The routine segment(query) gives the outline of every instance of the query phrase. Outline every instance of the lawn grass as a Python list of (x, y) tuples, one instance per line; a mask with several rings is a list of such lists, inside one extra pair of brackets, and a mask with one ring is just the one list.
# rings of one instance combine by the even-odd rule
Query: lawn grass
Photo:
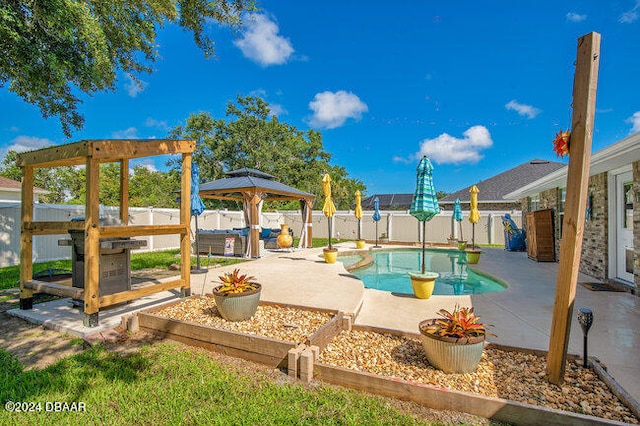
[[(250, 375), (223, 364), (200, 351), (190, 349), (174, 343), (163, 343), (145, 347), (125, 357), (98, 347), (93, 347), (80, 354), (60, 360), (53, 366), (40, 370), (25, 371), (22, 365), (4, 350), (0, 348), (0, 401), (40, 403), (42, 411), (18, 413), (0, 410), (0, 424), (84, 425), (89, 424), (129, 425), (133, 424), (282, 425), (286, 424), (309, 425), (359, 425), (380, 424), (407, 425), (428, 424), (393, 407), (381, 398), (369, 396), (355, 391), (320, 385), (312, 388), (290, 383), (277, 384), (259, 372)], [(84, 402), (85, 412), (45, 412), (47, 402)]]
[[(131, 270), (134, 271), (142, 269), (155, 268), (161, 268), (166, 269), (172, 264), (180, 263), (179, 249), (162, 251), (141, 253), (131, 253)], [(0, 269), (0, 290), (8, 289), (17, 287), (20, 276), (20, 265), (8, 266)], [(71, 260), (60, 260), (58, 261), (39, 262), (33, 264), (33, 274), (51, 269), (59, 269), (71, 271)], [(209, 257), (201, 255), (200, 262), (202, 267), (206, 267), (218, 264), (223, 266), (243, 262), (247, 259), (232, 257), (227, 258), (217, 257)], [(192, 255), (191, 262), (192, 265), (196, 265), (197, 259)]]

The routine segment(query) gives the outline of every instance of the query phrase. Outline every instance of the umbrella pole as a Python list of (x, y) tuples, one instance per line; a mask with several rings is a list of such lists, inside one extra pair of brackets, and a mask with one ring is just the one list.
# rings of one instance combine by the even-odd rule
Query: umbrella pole
[(422, 269), (421, 267), (422, 272), (421, 272), (424, 276), (425, 272), (425, 256), (426, 236), (426, 221), (423, 221), (423, 232), (422, 251)]
[(379, 247), (378, 242), (378, 223), (376, 220), (375, 224), (376, 222), (376, 238), (375, 247), (377, 248)]
[(473, 223), (472, 226), (472, 249), (475, 250), (475, 223)]
[(200, 270), (201, 269), (199, 251), (199, 243), (198, 222), (198, 215), (195, 215), (195, 235), (196, 249), (197, 265), (197, 269)]
[(357, 230), (357, 240), (360, 240), (361, 238), (361, 219), (358, 219)]
[(331, 217), (328, 217), (328, 229), (329, 233), (328, 238), (328, 247), (330, 251), (332, 249), (331, 238), (332, 229), (331, 224)]

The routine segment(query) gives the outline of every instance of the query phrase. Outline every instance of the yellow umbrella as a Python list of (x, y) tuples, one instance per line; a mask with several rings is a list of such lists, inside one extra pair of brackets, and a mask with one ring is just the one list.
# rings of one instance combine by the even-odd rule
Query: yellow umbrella
[(328, 221), (329, 227), (329, 242), (328, 247), (331, 251), (332, 247), (331, 240), (331, 217), (335, 214), (336, 210), (335, 206), (332, 200), (331, 187), (331, 179), (329, 175), (325, 174), (322, 180), (322, 184), (323, 192), (325, 197), (325, 201), (323, 207), (323, 212), (325, 216), (330, 220)]
[(475, 250), (475, 241), (474, 237), (475, 231), (475, 224), (480, 220), (480, 214), (478, 210), (478, 196), (479, 190), (476, 185), (473, 185), (470, 190), (470, 207), (469, 220), (472, 224), (472, 246)]
[(361, 240), (360, 233), (360, 222), (362, 217), (361, 194), (359, 190), (358, 189), (355, 193), (355, 208), (354, 215), (355, 217), (358, 221), (357, 236), (357, 240)]

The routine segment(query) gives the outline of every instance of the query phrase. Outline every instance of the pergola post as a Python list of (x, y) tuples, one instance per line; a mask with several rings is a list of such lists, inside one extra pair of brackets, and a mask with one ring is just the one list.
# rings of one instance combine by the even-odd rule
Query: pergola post
[(547, 371), (550, 382), (559, 385), (563, 382), (574, 302), (581, 255), (590, 169), (590, 162), (596, 98), (597, 81), (600, 55), (600, 34), (593, 32), (579, 38), (573, 92), (573, 112), (570, 142), (566, 200), (555, 297), (548, 356)]
[(84, 267), (85, 288), (84, 299), (84, 326), (89, 327), (94, 327), (98, 325), (99, 315), (99, 240), (100, 236), (99, 225), (99, 185), (100, 163), (92, 156), (88, 156), (86, 162), (86, 193), (85, 216)]
[(120, 218), (124, 225), (127, 225), (129, 216), (128, 214), (129, 200), (129, 163), (128, 159), (121, 159), (120, 162)]
[(312, 208), (313, 200), (310, 198), (306, 198), (305, 202), (307, 206), (308, 217), (305, 220), (306, 231), (305, 234), (305, 248), (313, 248), (312, 239), (313, 222), (312, 217)]
[(23, 173), (21, 193), (21, 213), (22, 217), (21, 228), (20, 253), (21, 260), (20, 267), (20, 310), (32, 309), (33, 291), (24, 287), (25, 282), (32, 279), (32, 243), (33, 235), (31, 230), (24, 225), (33, 223), (33, 199), (34, 169), (30, 165), (23, 167)]
[(190, 227), (190, 197), (184, 196), (186, 194), (190, 194), (191, 182), (192, 153), (182, 153), (182, 160), (181, 190), (180, 205), (180, 224), (182, 228), (180, 235), (181, 259), (181, 278), (183, 282), (181, 293), (182, 297), (187, 297), (191, 295), (190, 282), (191, 255), (190, 248), (190, 237), (189, 233)]

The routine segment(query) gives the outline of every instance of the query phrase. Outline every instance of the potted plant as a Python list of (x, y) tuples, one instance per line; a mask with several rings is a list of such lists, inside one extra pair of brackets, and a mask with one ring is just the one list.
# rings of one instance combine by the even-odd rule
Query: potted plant
[(242, 321), (251, 318), (256, 312), (260, 298), (262, 285), (254, 281), (256, 277), (245, 275), (241, 275), (239, 269), (234, 269), (234, 271), (225, 273), (219, 277), (221, 284), (212, 290), (219, 313), (225, 319), (229, 321)]
[(474, 245), (473, 248), (467, 249), (465, 251), (467, 259), (467, 263), (472, 264), (477, 264), (479, 261), (480, 256), (482, 252), (480, 249), (476, 249)]
[(460, 240), (460, 238), (457, 242), (458, 248), (460, 251), (464, 251), (466, 249), (467, 241), (468, 240)]
[(451, 234), (450, 235), (447, 240), (448, 245), (452, 246), (456, 246), (458, 240), (453, 236), (455, 235)]
[(472, 308), (465, 307), (461, 308), (456, 305), (452, 313), (442, 308), (437, 314), (442, 318), (430, 319), (420, 322), (419, 327), (426, 356), (430, 364), (446, 373), (467, 373), (475, 371), (483, 353), (486, 334), (492, 334), (487, 332), (484, 324), (479, 322), (479, 317), (475, 315)]

